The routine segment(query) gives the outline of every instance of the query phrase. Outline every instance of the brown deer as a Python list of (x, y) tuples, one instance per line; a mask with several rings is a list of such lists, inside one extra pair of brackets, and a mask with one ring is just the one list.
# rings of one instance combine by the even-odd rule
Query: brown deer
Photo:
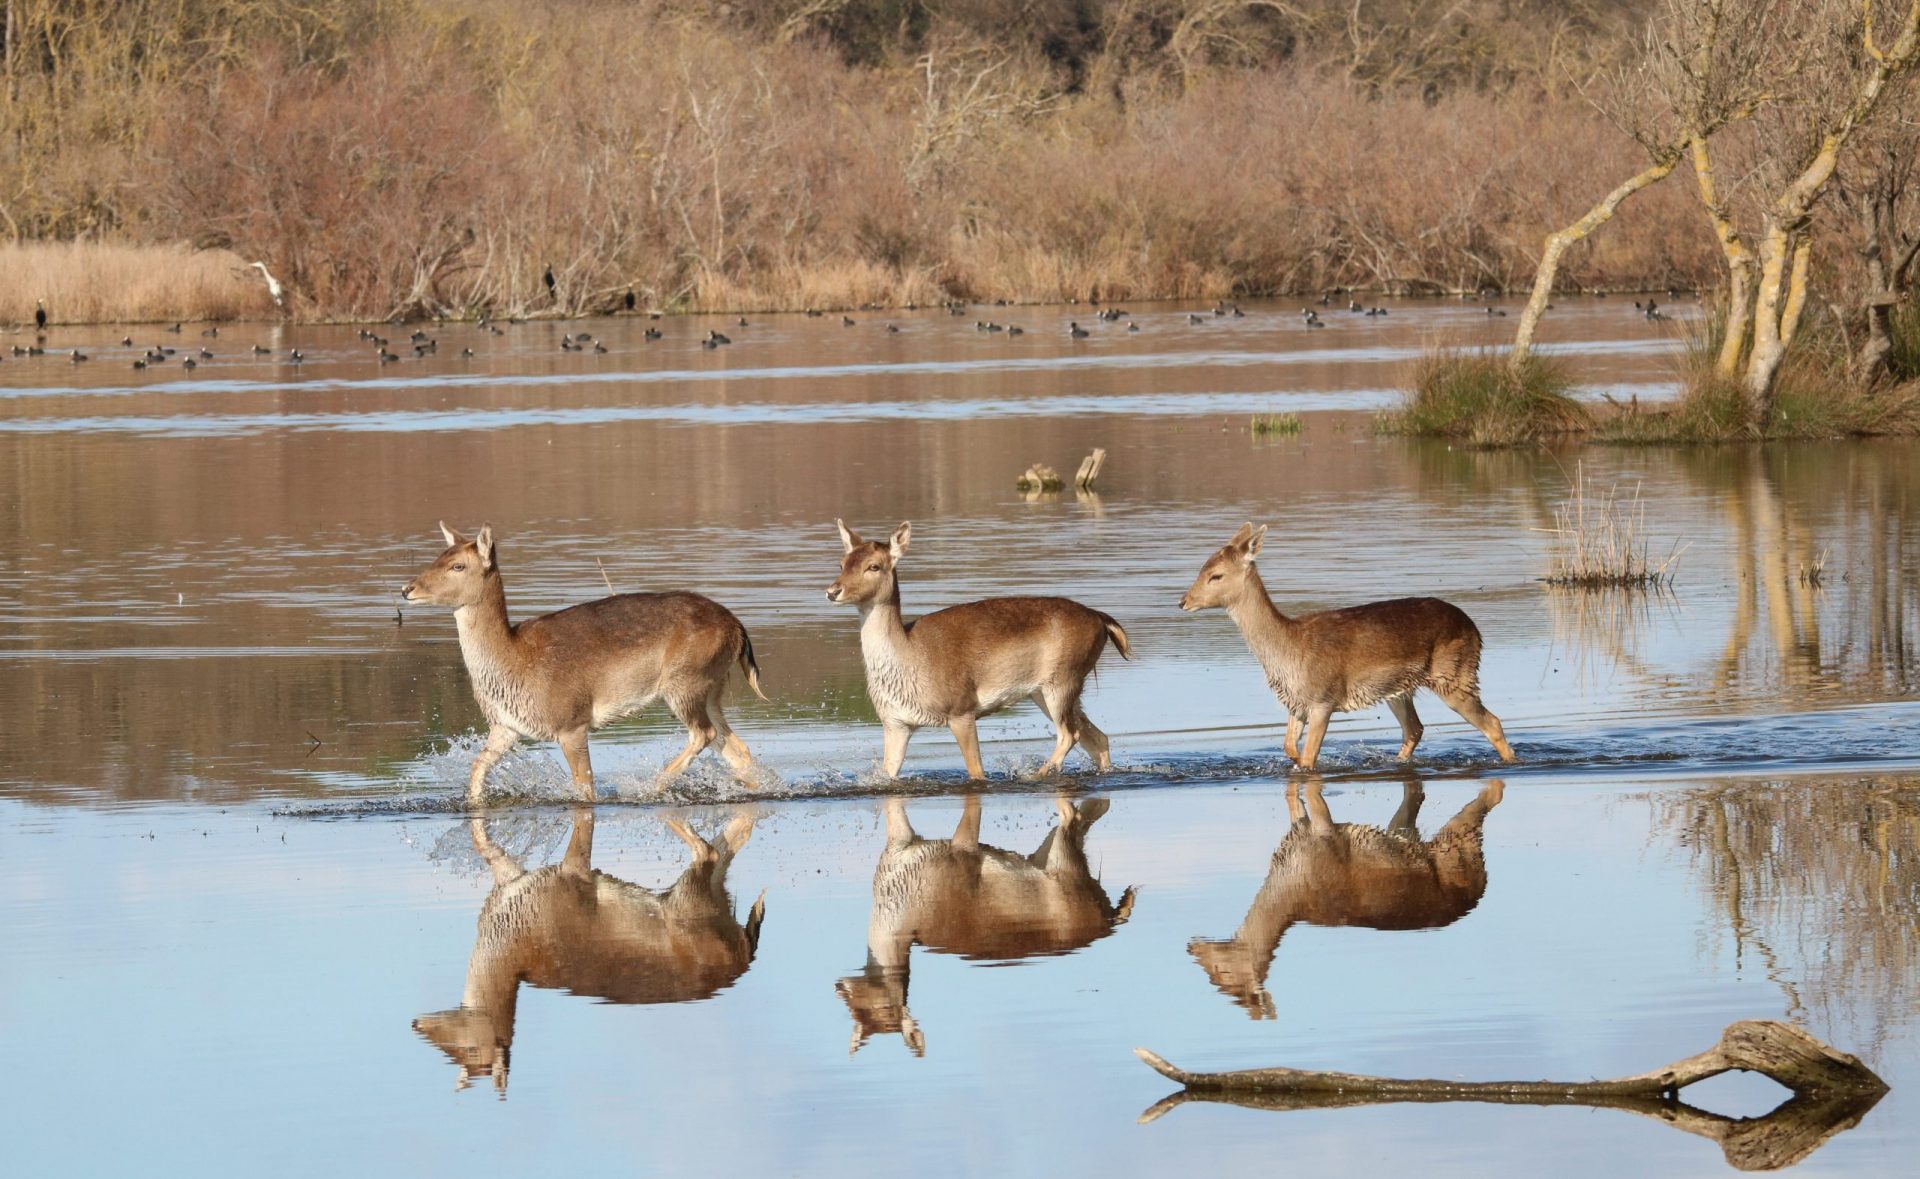
[(580, 794), (594, 798), (588, 732), (663, 699), (688, 730), (688, 744), (658, 775), (661, 787), (715, 741), (734, 772), (744, 778), (752, 764), (749, 750), (728, 725), (721, 704), (732, 666), (739, 665), (752, 691), (764, 701), (752, 645), (744, 627), (730, 611), (702, 595), (684, 592), (618, 594), (516, 623), (509, 621), (494, 535), (489, 524), (470, 539), (440, 523), (447, 549), (399, 592), (403, 600), (453, 607), (463, 660), (490, 731), (469, 775), (469, 799), (482, 799), (487, 774), (521, 736), (558, 741)]
[(923, 840), (910, 826), (903, 799), (894, 796), (886, 801), (887, 843), (875, 872), (866, 969), (836, 984), (854, 1019), (850, 1051), (856, 1052), (873, 1034), (900, 1033), (914, 1055), (924, 1055), (926, 1038), (907, 1006), (911, 946), (916, 942), (933, 950), (975, 958), (1005, 960), (1070, 953), (1107, 935), (1130, 916), (1136, 892), (1130, 887), (1113, 903), (1088, 866), (1084, 844), (1089, 830), (1110, 807), (1107, 799), (1055, 800), (1060, 820), (1030, 856), (980, 844), (981, 799), (966, 798), (961, 818), (950, 840)]
[(1471, 619), (1457, 607), (1436, 598), (1404, 598), (1290, 617), (1276, 609), (1254, 564), (1267, 528), (1245, 523), (1228, 544), (1210, 557), (1179, 604), (1185, 612), (1224, 606), (1265, 671), (1270, 686), (1288, 716), (1284, 750), (1304, 770), (1314, 769), (1331, 715), (1385, 702), (1401, 725), (1404, 739), (1398, 757), (1409, 761), (1425, 730), (1413, 706), (1414, 691), (1427, 687), (1490, 740), (1504, 763), (1516, 760), (1500, 722), (1480, 701), (1478, 676), (1483, 637)]
[(1216, 986), (1256, 1019), (1275, 1018), (1275, 1006), (1265, 984), (1279, 942), (1292, 925), (1355, 926), (1384, 930), (1434, 929), (1452, 924), (1478, 905), (1487, 883), (1482, 846), (1484, 817), (1503, 799), (1504, 784), (1493, 780), (1429, 840), (1421, 840), (1415, 825), (1424, 794), (1418, 782), (1405, 784), (1402, 804), (1386, 828), (1334, 823), (1319, 785), (1309, 786), (1304, 807), (1297, 783), (1287, 789), (1291, 828), (1274, 853), (1267, 876), (1234, 938), (1225, 940), (1194, 939), (1187, 948)]
[(870, 697), (883, 725), (883, 768), (888, 777), (898, 776), (912, 732), (923, 725), (945, 724), (954, 733), (971, 779), (985, 778), (976, 729), (977, 719), (1031, 698), (1057, 727), (1056, 747), (1040, 773), (1056, 773), (1075, 744), (1083, 745), (1099, 772), (1110, 768), (1109, 738), (1088, 719), (1080, 703), (1086, 680), (1110, 640), (1124, 658), (1132, 658), (1126, 632), (1111, 616), (1059, 596), (995, 598), (954, 606), (904, 622), (897, 566), (908, 547), (912, 526), (903, 522), (886, 543), (864, 541), (836, 518), (844, 553), (839, 577), (825, 590), (828, 601), (857, 604), (862, 615), (861, 643)]
[(735, 918), (724, 882), (732, 860), (751, 835), (753, 819), (737, 814), (714, 839), (704, 839), (682, 820), (668, 819), (668, 826), (692, 849), (694, 860), (670, 888), (655, 892), (591, 869), (594, 812), (577, 806), (568, 847), (559, 863), (529, 872), (490, 839), (482, 816), (469, 819), (474, 846), (491, 869), (495, 884), (482, 909), (460, 1007), (416, 1018), (412, 1028), (448, 1055), (460, 1069), (455, 1088), (464, 1089), (474, 1078), (490, 1075), (498, 1092), (506, 1091), (518, 991), (523, 982), (623, 1004), (673, 1003), (706, 999), (736, 982), (754, 959), (765, 911), (764, 894), (754, 902), (743, 925)]

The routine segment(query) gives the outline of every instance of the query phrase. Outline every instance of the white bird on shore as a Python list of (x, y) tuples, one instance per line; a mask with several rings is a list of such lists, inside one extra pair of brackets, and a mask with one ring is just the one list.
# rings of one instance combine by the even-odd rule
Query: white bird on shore
[(284, 309), (283, 294), (283, 288), (280, 282), (270, 274), (263, 262), (259, 261), (250, 262), (250, 267), (259, 269), (267, 285), (269, 294), (276, 306)]

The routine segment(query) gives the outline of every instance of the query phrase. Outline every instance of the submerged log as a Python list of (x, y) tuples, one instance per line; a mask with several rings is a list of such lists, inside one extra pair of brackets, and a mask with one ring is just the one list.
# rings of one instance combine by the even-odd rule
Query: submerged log
[[(1855, 1125), (1888, 1089), (1885, 1083), (1855, 1056), (1836, 1050), (1799, 1029), (1773, 1021), (1743, 1021), (1728, 1026), (1714, 1048), (1653, 1071), (1610, 1080), (1469, 1082), (1375, 1077), (1348, 1073), (1275, 1068), (1197, 1074), (1178, 1068), (1146, 1049), (1135, 1049), (1142, 1060), (1184, 1089), (1147, 1110), (1140, 1121), (1151, 1121), (1188, 1100), (1218, 1101), (1277, 1111), (1401, 1102), (1425, 1103), (1463, 1101), (1504, 1104), (1573, 1105), (1617, 1109), (1652, 1117), (1720, 1143), (1730, 1165), (1743, 1170), (1774, 1170), (1801, 1160), (1832, 1136)], [(1760, 1073), (1789, 1089), (1794, 1097), (1761, 1118), (1730, 1118), (1680, 1102), (1679, 1089), (1735, 1069)]]

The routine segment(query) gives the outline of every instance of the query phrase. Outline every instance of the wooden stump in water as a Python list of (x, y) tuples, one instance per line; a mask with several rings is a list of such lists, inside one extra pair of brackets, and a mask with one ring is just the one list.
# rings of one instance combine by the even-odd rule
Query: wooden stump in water
[(1059, 473), (1050, 466), (1037, 461), (1016, 479), (1016, 487), (1020, 490), (1030, 492), (1059, 491), (1064, 485)]
[[(1277, 1068), (1195, 1074), (1178, 1068), (1146, 1049), (1135, 1049), (1143, 1061), (1184, 1088), (1150, 1108), (1140, 1120), (1149, 1122), (1188, 1100), (1218, 1101), (1271, 1110), (1342, 1107), (1382, 1103), (1470, 1101), (1501, 1104), (1574, 1105), (1619, 1109), (1652, 1117), (1719, 1142), (1730, 1165), (1743, 1170), (1771, 1170), (1801, 1161), (1832, 1136), (1856, 1125), (1888, 1089), (1884, 1082), (1855, 1056), (1838, 1051), (1799, 1029), (1776, 1021), (1743, 1021), (1728, 1026), (1714, 1048), (1653, 1071), (1617, 1079), (1579, 1082), (1529, 1081), (1469, 1082), (1388, 1078), (1345, 1073)], [(1733, 1070), (1757, 1072), (1790, 1089), (1792, 1098), (1759, 1119), (1730, 1118), (1680, 1102), (1677, 1092), (1687, 1085)]]
[(1086, 458), (1082, 460), (1075, 477), (1075, 486), (1077, 490), (1091, 491), (1104, 463), (1107, 453), (1104, 448), (1094, 448)]

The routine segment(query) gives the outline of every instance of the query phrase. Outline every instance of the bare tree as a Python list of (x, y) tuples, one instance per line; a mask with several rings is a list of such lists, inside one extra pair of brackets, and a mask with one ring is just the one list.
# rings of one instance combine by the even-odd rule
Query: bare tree
[[(1760, 214), (1750, 348), (1742, 381), (1746, 388), (1748, 426), (1759, 431), (1772, 417), (1779, 369), (1798, 327), (1806, 301), (1814, 207), (1828, 189), (1848, 143), (1880, 115), (1892, 88), (1913, 72), (1920, 55), (1920, 0), (1802, 0), (1806, 13), (1825, 22), (1825, 35), (1808, 39), (1814, 56), (1796, 88), (1797, 102), (1781, 116), (1770, 137), (1769, 154), (1781, 171), (1770, 180)], [(1891, 41), (1884, 38), (1883, 23), (1886, 16), (1893, 16)]]
[(1894, 348), (1891, 321), (1894, 308), (1911, 295), (1916, 259), (1920, 257), (1920, 225), (1913, 224), (1913, 203), (1905, 199), (1915, 171), (1916, 148), (1910, 128), (1903, 126), (1859, 154), (1853, 167), (1842, 172), (1837, 189), (1839, 204), (1851, 221), (1863, 266), (1864, 285), (1858, 303), (1866, 334), (1852, 361), (1853, 379), (1870, 390), (1886, 378)]
[(1558, 267), (1564, 252), (1608, 222), (1628, 198), (1670, 175), (1690, 151), (1702, 153), (1710, 139), (1731, 123), (1748, 118), (1773, 96), (1766, 82), (1775, 71), (1764, 67), (1783, 50), (1778, 42), (1765, 36), (1759, 8), (1799, 2), (1795, 0), (1671, 0), (1650, 25), (1640, 59), (1615, 72), (1598, 104), (1611, 120), (1644, 148), (1649, 165), (1618, 184), (1580, 218), (1546, 237), (1529, 301), (1518, 324), (1511, 362), (1517, 368), (1529, 356), (1538, 322), (1551, 296)]

